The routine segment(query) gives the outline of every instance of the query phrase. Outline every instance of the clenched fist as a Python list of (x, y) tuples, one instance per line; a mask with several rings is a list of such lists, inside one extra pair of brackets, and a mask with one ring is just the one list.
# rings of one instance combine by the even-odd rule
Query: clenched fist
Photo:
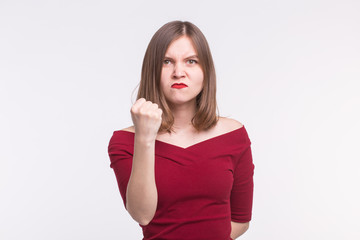
[(139, 98), (133, 105), (130, 110), (132, 119), (135, 129), (136, 136), (148, 140), (155, 140), (162, 121), (162, 109), (159, 108), (157, 104), (150, 101), (148, 101), (144, 98)]

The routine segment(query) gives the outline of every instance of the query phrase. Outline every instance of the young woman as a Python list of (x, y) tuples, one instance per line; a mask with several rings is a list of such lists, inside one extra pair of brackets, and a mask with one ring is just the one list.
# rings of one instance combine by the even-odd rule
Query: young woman
[(108, 151), (111, 162), (110, 166), (114, 171), (125, 208), (131, 216), (142, 227), (144, 239), (166, 239), (227, 240), (237, 238), (248, 229), (252, 211), (254, 165), (252, 160), (251, 143), (244, 125), (236, 120), (219, 116), (216, 112), (217, 108), (216, 97), (216, 79), (214, 65), (208, 44), (202, 32), (191, 22), (173, 21), (162, 26), (152, 37), (144, 57), (140, 85), (136, 101), (130, 109), (133, 126), (114, 132), (109, 143)]

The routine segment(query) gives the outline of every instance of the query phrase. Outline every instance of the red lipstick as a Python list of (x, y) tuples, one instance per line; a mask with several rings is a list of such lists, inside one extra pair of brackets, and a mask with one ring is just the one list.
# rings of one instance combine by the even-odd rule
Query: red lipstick
[(170, 87), (175, 88), (177, 88), (178, 89), (187, 87), (187, 85), (183, 83), (175, 83)]

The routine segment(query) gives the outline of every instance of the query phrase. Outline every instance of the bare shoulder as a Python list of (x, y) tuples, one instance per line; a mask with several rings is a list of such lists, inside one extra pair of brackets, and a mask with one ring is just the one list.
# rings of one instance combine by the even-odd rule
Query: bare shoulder
[(135, 133), (135, 129), (134, 126), (129, 126), (129, 127), (121, 129), (123, 131), (127, 131)]
[(235, 119), (224, 117), (220, 117), (219, 120), (219, 126), (221, 130), (221, 131), (226, 132), (232, 131), (237, 129), (243, 127), (243, 124)]

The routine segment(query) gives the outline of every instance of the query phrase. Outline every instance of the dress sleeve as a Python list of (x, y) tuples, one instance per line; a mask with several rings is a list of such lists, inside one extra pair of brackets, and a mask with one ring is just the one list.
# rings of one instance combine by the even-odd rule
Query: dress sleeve
[(251, 146), (249, 144), (244, 151), (242, 151), (237, 162), (234, 172), (234, 180), (230, 198), (231, 208), (231, 220), (235, 222), (245, 223), (251, 220), (252, 213), (253, 191), (253, 180), (254, 166), (252, 158)]
[(116, 178), (118, 186), (125, 207), (126, 209), (126, 194), (127, 186), (130, 176), (131, 172), (132, 162), (133, 155), (130, 150), (132, 146), (127, 143), (118, 135), (114, 133), (110, 140), (108, 148), (108, 152), (111, 164), (109, 165), (114, 171)]

